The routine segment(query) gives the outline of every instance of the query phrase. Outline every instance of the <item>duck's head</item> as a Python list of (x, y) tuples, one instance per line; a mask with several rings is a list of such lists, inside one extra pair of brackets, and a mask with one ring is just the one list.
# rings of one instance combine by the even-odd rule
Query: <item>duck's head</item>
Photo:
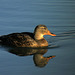
[(45, 25), (38, 25), (37, 27), (36, 25), (35, 31), (34, 29), (35, 39), (39, 40), (43, 38), (44, 34), (45, 35), (57, 36), (55, 34), (51, 33)]

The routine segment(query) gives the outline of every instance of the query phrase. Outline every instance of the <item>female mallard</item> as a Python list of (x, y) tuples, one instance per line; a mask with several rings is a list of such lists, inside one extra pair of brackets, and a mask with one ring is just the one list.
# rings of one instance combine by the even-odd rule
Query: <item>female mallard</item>
[(6, 35), (0, 36), (0, 43), (4, 45), (12, 46), (19, 47), (41, 47), (48, 46), (48, 42), (45, 40), (43, 36), (46, 35), (56, 36), (56, 35), (51, 33), (45, 25), (38, 25), (37, 27), (36, 25), (36, 29), (35, 27), (34, 33), (26, 32), (18, 33), (14, 33)]

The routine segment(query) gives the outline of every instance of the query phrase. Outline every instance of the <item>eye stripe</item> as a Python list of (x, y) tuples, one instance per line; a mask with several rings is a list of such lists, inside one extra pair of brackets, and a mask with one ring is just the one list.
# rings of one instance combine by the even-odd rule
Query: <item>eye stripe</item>
[(45, 27), (41, 27), (43, 29), (47, 29)]
[(45, 30), (47, 29), (45, 28), (44, 28)]

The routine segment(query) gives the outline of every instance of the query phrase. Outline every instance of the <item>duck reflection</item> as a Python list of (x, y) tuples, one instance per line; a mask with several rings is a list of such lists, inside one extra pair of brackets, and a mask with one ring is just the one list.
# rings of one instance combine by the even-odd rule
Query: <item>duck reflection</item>
[(19, 56), (26, 56), (33, 55), (33, 59), (35, 66), (42, 67), (46, 66), (46, 65), (50, 59), (54, 58), (56, 56), (49, 56), (45, 57), (43, 56), (48, 50), (45, 48), (38, 49), (40, 48), (37, 49), (33, 48), (35, 49), (29, 48), (11, 48), (13, 49), (8, 49), (8, 52), (15, 54)]
[(46, 65), (51, 58), (55, 57), (55, 56), (43, 57), (43, 55), (41, 54), (35, 54), (33, 57), (34, 62), (36, 66), (43, 67)]

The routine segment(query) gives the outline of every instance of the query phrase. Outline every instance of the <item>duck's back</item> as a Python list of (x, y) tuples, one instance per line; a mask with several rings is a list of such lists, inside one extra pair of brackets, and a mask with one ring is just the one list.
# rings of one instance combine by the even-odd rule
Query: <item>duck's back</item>
[(1, 43), (2, 44), (13, 46), (20, 47), (37, 47), (37, 43), (34, 38), (34, 34), (32, 33), (27, 32), (23, 32), (21, 33), (14, 33), (7, 35), (2, 36), (0, 37)]

